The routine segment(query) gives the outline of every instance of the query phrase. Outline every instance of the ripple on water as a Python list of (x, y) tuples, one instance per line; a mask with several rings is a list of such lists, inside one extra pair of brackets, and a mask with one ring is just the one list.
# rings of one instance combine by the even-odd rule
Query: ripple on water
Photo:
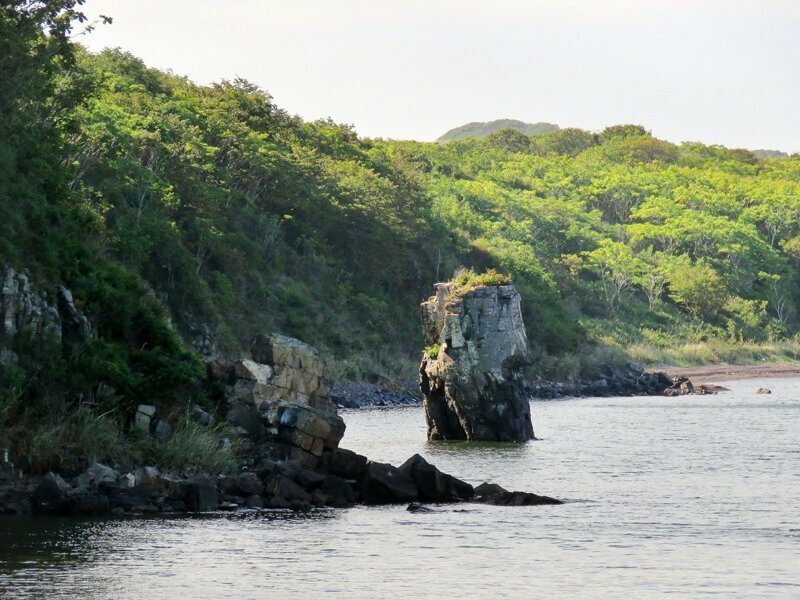
[(796, 558), (800, 553), (800, 450), (796, 447), (800, 434), (796, 380), (773, 380), (768, 385), (774, 393), (764, 402), (752, 392), (765, 382), (732, 382), (732, 393), (708, 397), (562, 400), (531, 405), (539, 441), (521, 445), (502, 445), (426, 442), (424, 417), (419, 407), (344, 413), (348, 427), (343, 446), (396, 465), (418, 452), (443, 470), (476, 484), (488, 479), (508, 487), (569, 499), (565, 505), (517, 508), (476, 505), (440, 506), (435, 513), (411, 514), (402, 506), (320, 511), (300, 515), (287, 511), (214, 515), (205, 518), (163, 517), (110, 520), (5, 520), (0, 531), (0, 597), (97, 598), (307, 598), (321, 595), (352, 598), (477, 596), (527, 598), (531, 596), (578, 597), (638, 597), (655, 595), (796, 598), (800, 584)]

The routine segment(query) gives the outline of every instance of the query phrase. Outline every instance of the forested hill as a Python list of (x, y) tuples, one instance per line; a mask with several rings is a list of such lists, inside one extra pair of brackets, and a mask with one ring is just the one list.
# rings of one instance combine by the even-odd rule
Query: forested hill
[(437, 139), (436, 142), (444, 142), (467, 138), (482, 138), (503, 129), (513, 129), (522, 133), (529, 134), (540, 134), (555, 131), (559, 129), (558, 125), (543, 122), (531, 123), (510, 119), (499, 119), (487, 122), (473, 122), (451, 129)]
[(66, 285), (97, 332), (92, 340), (56, 351), (27, 352), (23, 339), (11, 341), (20, 362), (0, 365), (0, 390), (18, 400), (44, 394), (75, 399), (101, 383), (110, 385), (120, 406), (129, 407), (140, 398), (167, 400), (196, 394), (200, 365), (191, 348), (236, 356), (258, 332), (280, 331), (318, 345), (335, 366), (337, 377), (413, 377), (422, 343), (417, 307), (434, 282), (449, 278), (459, 266), (511, 273), (521, 292), (538, 374), (549, 376), (587, 374), (600, 363), (629, 358), (650, 362), (756, 358), (798, 334), (800, 235), (800, 157), (759, 159), (750, 151), (688, 143), (677, 146), (654, 138), (641, 126), (612, 126), (599, 133), (565, 128), (533, 136), (508, 128), (485, 137), (441, 144), (360, 139), (350, 128), (328, 121), (306, 122), (276, 107), (268, 93), (241, 79), (202, 87), (178, 76), (148, 68), (138, 58), (114, 49), (94, 56), (71, 44), (53, 20), (49, 38), (41, 37), (39, 17), (5, 12), (2, 19), (3, 60), (0, 65), (0, 263), (24, 271), (40, 290)]

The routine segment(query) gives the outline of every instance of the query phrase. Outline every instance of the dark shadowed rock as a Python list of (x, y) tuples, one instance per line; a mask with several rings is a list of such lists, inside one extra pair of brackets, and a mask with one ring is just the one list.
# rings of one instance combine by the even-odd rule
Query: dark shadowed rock
[(334, 505), (345, 505), (350, 504), (355, 501), (355, 492), (350, 484), (343, 478), (332, 475), (325, 477), (319, 488), (319, 491), (331, 498)]
[(554, 505), (563, 504), (563, 501), (551, 497), (543, 496), (527, 492), (509, 491), (496, 484), (483, 483), (475, 488), (475, 497), (476, 501), (492, 505), (511, 506)]
[(362, 496), (365, 504), (387, 504), (409, 502), (418, 499), (418, 490), (413, 480), (408, 474), (389, 464), (368, 461), (365, 475), (362, 485)]
[(260, 496), (264, 490), (263, 484), (256, 473), (247, 472), (231, 477), (225, 478), (223, 487), (226, 493), (246, 497), (255, 495)]
[(35, 507), (39, 510), (47, 512), (60, 512), (64, 510), (69, 503), (68, 493), (71, 488), (59, 475), (52, 472), (44, 476), (39, 484), (33, 492), (33, 499)]
[(189, 510), (200, 512), (206, 512), (216, 510), (219, 504), (217, 487), (213, 479), (207, 475), (196, 475), (181, 482), (183, 500)]
[(265, 496), (272, 498), (278, 498), (289, 502), (297, 500), (305, 502), (311, 502), (311, 496), (304, 488), (287, 477), (282, 475), (272, 475), (265, 483)]
[(520, 306), (520, 296), (513, 285), (478, 287), (460, 294), (455, 291), (453, 284), (436, 284), (436, 295), (421, 305), (427, 344), (439, 351), (435, 356), (424, 354), (420, 367), (420, 389), (423, 395), (429, 439), (501, 441), (523, 442), (534, 438), (527, 389), (517, 369), (528, 361), (527, 338)]
[(343, 448), (339, 448), (324, 453), (320, 464), (320, 468), (332, 474), (345, 479), (358, 480), (362, 479), (366, 471), (368, 459), (364, 456)]
[(398, 468), (408, 474), (418, 488), (420, 501), (443, 502), (457, 501), (472, 498), (474, 493), (471, 485), (442, 472), (416, 453)]

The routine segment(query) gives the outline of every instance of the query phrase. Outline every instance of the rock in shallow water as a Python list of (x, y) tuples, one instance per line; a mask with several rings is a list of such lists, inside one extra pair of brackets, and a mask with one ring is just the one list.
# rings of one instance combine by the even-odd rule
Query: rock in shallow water
[(423, 393), (429, 440), (469, 440), (522, 442), (535, 438), (530, 415), (529, 395), (517, 369), (528, 360), (527, 339), (520, 306), (520, 296), (513, 285), (478, 287), (459, 295), (452, 284), (436, 284), (436, 294), (421, 305), (428, 346), (434, 354), (424, 354), (420, 367), (420, 389)]

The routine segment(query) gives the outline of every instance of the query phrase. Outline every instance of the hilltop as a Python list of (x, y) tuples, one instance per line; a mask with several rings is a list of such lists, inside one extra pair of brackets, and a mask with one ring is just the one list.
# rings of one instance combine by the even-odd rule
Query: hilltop
[(482, 138), (503, 129), (513, 129), (525, 134), (538, 134), (550, 132), (558, 130), (560, 126), (553, 124), (544, 122), (528, 123), (522, 121), (510, 119), (499, 119), (487, 122), (472, 122), (452, 129), (448, 131), (435, 141), (440, 143), (444, 142), (467, 138)]

